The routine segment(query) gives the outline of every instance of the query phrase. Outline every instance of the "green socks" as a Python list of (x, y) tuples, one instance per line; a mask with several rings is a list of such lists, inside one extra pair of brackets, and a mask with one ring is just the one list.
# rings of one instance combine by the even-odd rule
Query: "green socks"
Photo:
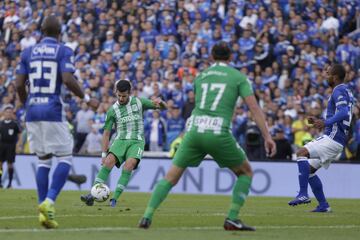
[(152, 219), (154, 212), (159, 206), (162, 202), (167, 196), (169, 192), (173, 186), (170, 182), (164, 179), (161, 179), (156, 185), (155, 189), (152, 194), (149, 202), (144, 214), (144, 218)]
[(232, 220), (234, 220), (238, 219), (238, 216), (240, 208), (244, 205), (245, 200), (249, 192), (249, 191), (251, 184), (252, 178), (248, 176), (244, 175), (240, 176), (239, 176), (234, 186), (232, 196), (232, 203), (230, 207), (230, 209), (228, 213), (228, 218)]
[(119, 179), (116, 187), (115, 192), (113, 196), (113, 199), (117, 200), (120, 196), (123, 191), (126, 187), (127, 186), (131, 176), (131, 171), (126, 170), (122, 170), (122, 173)]
[(94, 185), (98, 183), (102, 183), (106, 182), (111, 171), (111, 169), (106, 168), (108, 167), (102, 166), (95, 179), (94, 184)]

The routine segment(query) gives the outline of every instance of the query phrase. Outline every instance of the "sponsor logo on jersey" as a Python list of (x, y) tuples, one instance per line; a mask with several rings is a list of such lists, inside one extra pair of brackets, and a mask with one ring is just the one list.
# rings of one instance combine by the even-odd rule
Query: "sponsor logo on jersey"
[(214, 132), (216, 134), (220, 134), (223, 123), (223, 118), (219, 117), (203, 116), (195, 116), (194, 120), (193, 121), (194, 126), (196, 126), (199, 133), (202, 133), (206, 131), (204, 130), (209, 130)]
[(140, 115), (138, 114), (133, 115), (127, 116), (120, 118), (120, 123), (125, 123), (138, 120), (140, 119)]
[(55, 58), (57, 54), (59, 45), (37, 45), (32, 49), (31, 58), (44, 57)]

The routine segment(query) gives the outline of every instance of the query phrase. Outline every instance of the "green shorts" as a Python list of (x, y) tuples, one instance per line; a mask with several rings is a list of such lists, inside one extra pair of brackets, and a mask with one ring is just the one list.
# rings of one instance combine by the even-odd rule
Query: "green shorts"
[(175, 156), (173, 160), (173, 164), (177, 166), (182, 168), (191, 167), (195, 167), (199, 165), (207, 154), (213, 157), (214, 159), (221, 168), (226, 167), (232, 167), (241, 165), (246, 158), (246, 154), (236, 141), (234, 137), (229, 133), (224, 133), (216, 135), (212, 133), (200, 133), (193, 131), (191, 131), (186, 133)]
[(141, 160), (144, 149), (145, 144), (144, 141), (136, 140), (128, 140), (120, 139), (118, 140), (114, 140), (109, 150), (109, 153), (112, 153), (116, 158), (116, 162), (117, 160), (116, 166), (119, 168), (123, 162), (125, 162), (127, 159), (132, 158), (138, 159), (138, 165), (140, 161)]

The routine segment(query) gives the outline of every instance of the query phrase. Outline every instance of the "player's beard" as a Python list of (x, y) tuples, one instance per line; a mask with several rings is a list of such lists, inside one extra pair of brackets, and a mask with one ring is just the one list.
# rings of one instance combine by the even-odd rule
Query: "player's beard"
[(118, 102), (120, 105), (125, 105), (129, 102), (129, 98), (127, 98), (126, 102), (123, 103), (121, 102), (120, 101), (119, 99)]

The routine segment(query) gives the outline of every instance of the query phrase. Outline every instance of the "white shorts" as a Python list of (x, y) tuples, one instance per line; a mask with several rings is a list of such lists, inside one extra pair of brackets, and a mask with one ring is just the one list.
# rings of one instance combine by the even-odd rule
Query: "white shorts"
[(343, 150), (343, 146), (326, 135), (323, 135), (323, 136), (316, 139), (308, 143), (304, 146), (308, 151), (310, 156), (309, 163), (310, 165), (316, 169), (323, 167), (327, 169), (332, 161), (335, 161), (339, 159), (341, 155)]
[(67, 122), (52, 122), (39, 121), (35, 122), (26, 122), (27, 135), (29, 143), (30, 151), (38, 156), (44, 156), (51, 153), (57, 156), (62, 156), (71, 155), (73, 150), (73, 138), (70, 132)]

